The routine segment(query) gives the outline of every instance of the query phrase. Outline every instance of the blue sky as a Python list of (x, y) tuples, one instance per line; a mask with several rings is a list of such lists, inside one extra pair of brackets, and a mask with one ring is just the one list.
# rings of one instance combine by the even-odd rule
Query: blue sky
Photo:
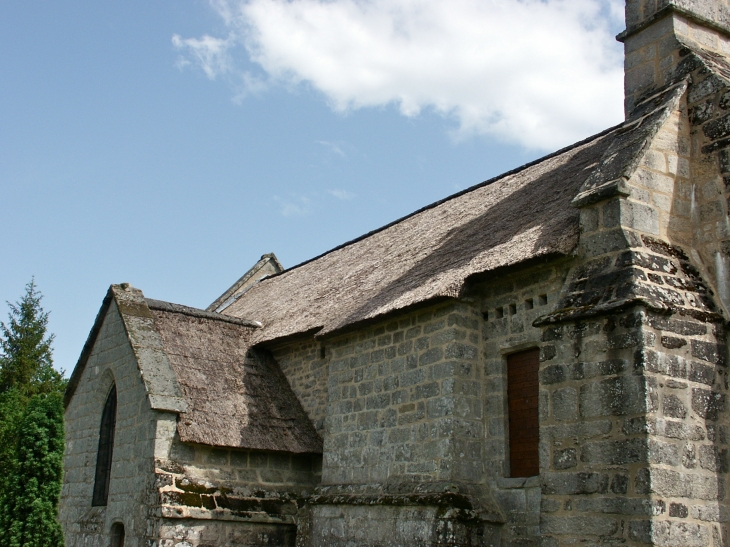
[(444, 197), (621, 121), (621, 46), (611, 39), (623, 26), (617, 0), (329, 0), (154, 0), (46, 2), (12, 0), (0, 3), (0, 214), (4, 229), (0, 244), (0, 300), (17, 301), (32, 275), (43, 293), (55, 342), (56, 366), (71, 372), (109, 283), (130, 282), (151, 297), (204, 308), (265, 253), (273, 252), (289, 267)]

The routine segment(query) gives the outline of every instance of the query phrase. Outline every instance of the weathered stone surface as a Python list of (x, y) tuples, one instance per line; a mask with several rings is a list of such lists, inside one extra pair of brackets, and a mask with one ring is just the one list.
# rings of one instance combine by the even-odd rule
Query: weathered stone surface
[(575, 420), (578, 415), (578, 398), (577, 391), (572, 388), (557, 389), (553, 394), (553, 417), (558, 421), (568, 421)]
[(541, 520), (541, 529), (545, 534), (568, 535), (576, 537), (595, 536), (609, 536), (615, 534), (619, 528), (619, 523), (616, 518), (595, 516), (578, 517), (568, 516), (552, 516), (544, 515)]
[(546, 473), (541, 476), (542, 484), (542, 489), (544, 494), (566, 494), (575, 495), (584, 494), (605, 493), (608, 488), (609, 478), (607, 474), (598, 473), (574, 472), (561, 472), (559, 473)]
[(708, 420), (713, 421), (717, 420), (720, 412), (725, 410), (726, 400), (725, 394), (709, 390), (697, 388), (693, 388), (691, 404), (694, 411), (701, 417)]
[(663, 396), (662, 405), (665, 416), (680, 419), (684, 419), (687, 414), (687, 410), (681, 400), (677, 396), (670, 394)]
[(725, 493), (723, 483), (719, 481), (717, 477), (704, 475), (692, 475), (666, 469), (657, 468), (642, 470), (637, 476), (635, 484), (636, 491), (640, 493), (655, 493), (663, 496), (685, 498), (695, 498), (701, 500), (719, 500), (724, 498)]
[(580, 391), (580, 413), (582, 417), (587, 418), (602, 416), (617, 416), (629, 414), (636, 414), (646, 410), (647, 406), (646, 395), (646, 387), (643, 377), (618, 377), (582, 385)]
[(711, 363), (722, 366), (726, 366), (727, 346), (696, 340), (692, 340), (691, 344), (692, 356)]
[(573, 448), (567, 448), (569, 449), (556, 450), (553, 454), (553, 467), (557, 470), (562, 470), (571, 468), (577, 466), (577, 451)]

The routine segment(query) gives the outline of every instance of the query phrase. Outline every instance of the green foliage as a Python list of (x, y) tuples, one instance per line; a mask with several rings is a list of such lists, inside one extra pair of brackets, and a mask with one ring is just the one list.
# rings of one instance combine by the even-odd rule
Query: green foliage
[(31, 398), (18, 428), (17, 461), (15, 468), (6, 479), (7, 487), (0, 502), (0, 545), (10, 547), (62, 547), (64, 543), (61, 527), (56, 518), (62, 480), (64, 439), (63, 404), (61, 395), (56, 393), (45, 395), (37, 395)]
[[(27, 399), (16, 389), (11, 389), (4, 393), (0, 393), (0, 469), (4, 470), (4, 474), (14, 472), (17, 461), (16, 451), (19, 427), (22, 420), (23, 413), (27, 404)], [(2, 495), (3, 489), (0, 485), (0, 498)]]
[(61, 486), (64, 444), (62, 395), (66, 385), (63, 375), (53, 368), (51, 347), (53, 336), (47, 334), (48, 313), (44, 312), (40, 304), (42, 297), (33, 280), (26, 285), (26, 293), (17, 304), (8, 304), (10, 308), (8, 324), (0, 323), (0, 469), (4, 475), (0, 483), (0, 547), (27, 547), (64, 545), (61, 530), (56, 518)]
[(52, 347), (53, 335), (47, 335), (48, 313), (44, 312), (40, 304), (42, 296), (32, 279), (26, 286), (26, 293), (17, 304), (8, 303), (10, 309), (8, 325), (0, 322), (0, 395), (16, 388), (21, 395), (28, 398), (34, 395), (44, 393), (62, 392), (66, 386), (62, 375), (52, 367)]

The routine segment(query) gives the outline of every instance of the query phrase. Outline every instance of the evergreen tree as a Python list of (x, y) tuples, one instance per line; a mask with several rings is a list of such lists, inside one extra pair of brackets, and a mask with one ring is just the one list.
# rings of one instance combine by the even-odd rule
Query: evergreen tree
[[(8, 324), (0, 323), (0, 471), (4, 474), (0, 484), (0, 547), (15, 546), (62, 545), (63, 541), (56, 517), (60, 492), (64, 444), (62, 395), (66, 385), (63, 375), (53, 368), (51, 344), (54, 336), (47, 334), (48, 313), (44, 312), (40, 304), (42, 297), (33, 280), (26, 285), (26, 292), (19, 302), (8, 304), (10, 311)], [(50, 542), (43, 541), (42, 536), (50, 538)]]
[(35, 395), (30, 400), (18, 429), (17, 464), (6, 480), (7, 487), (0, 502), (0, 544), (4, 547), (62, 547), (64, 543), (61, 527), (57, 520), (57, 510), (61, 489), (64, 442), (63, 402), (60, 393)]
[(27, 398), (42, 393), (62, 392), (66, 385), (62, 375), (52, 367), (52, 347), (53, 335), (47, 335), (48, 313), (43, 311), (41, 304), (42, 295), (37, 289), (33, 279), (26, 286), (26, 293), (17, 304), (7, 303), (10, 308), (8, 325), (0, 322), (0, 395), (16, 388), (21, 395)]
[[(11, 389), (4, 393), (0, 393), (0, 470), (3, 470), (3, 474), (12, 473), (16, 467), (17, 459), (16, 453), (18, 434), (18, 429), (22, 420), (24, 410), (27, 404), (27, 399), (21, 395), (17, 389)], [(2, 497), (4, 486), (4, 482), (0, 481), (0, 498)]]

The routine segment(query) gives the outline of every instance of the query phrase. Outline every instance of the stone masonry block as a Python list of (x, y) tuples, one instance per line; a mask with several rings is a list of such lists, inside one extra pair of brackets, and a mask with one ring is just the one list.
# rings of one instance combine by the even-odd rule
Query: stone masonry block
[(615, 534), (619, 529), (619, 523), (617, 519), (609, 516), (584, 516), (576, 517), (570, 516), (544, 515), (541, 519), (541, 532), (544, 534), (567, 535), (576, 537), (611, 536)]
[(693, 388), (691, 404), (693, 410), (702, 418), (713, 421), (718, 419), (720, 412), (724, 411), (726, 406), (726, 398), (725, 394), (698, 388)]
[(573, 495), (586, 494), (605, 493), (608, 489), (609, 479), (608, 475), (603, 473), (571, 472), (566, 472), (552, 473), (548, 472), (541, 476), (543, 494)]
[(645, 380), (640, 377), (616, 377), (597, 382), (582, 385), (580, 389), (580, 415), (586, 418), (617, 415), (636, 414), (647, 411), (647, 396)]
[(556, 421), (572, 421), (576, 419), (578, 414), (578, 396), (577, 391), (573, 388), (563, 388), (554, 391), (552, 395), (553, 399), (553, 416)]

